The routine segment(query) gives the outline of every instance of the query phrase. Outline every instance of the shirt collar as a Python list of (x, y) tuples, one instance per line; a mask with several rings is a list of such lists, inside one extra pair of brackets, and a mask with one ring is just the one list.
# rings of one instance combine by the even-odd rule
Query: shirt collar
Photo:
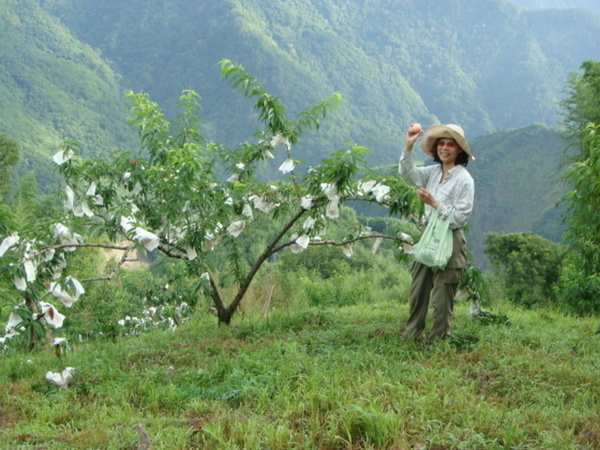
[(465, 166), (460, 165), (456, 165), (446, 173), (446, 180), (450, 179), (456, 174), (461, 171), (464, 167)]

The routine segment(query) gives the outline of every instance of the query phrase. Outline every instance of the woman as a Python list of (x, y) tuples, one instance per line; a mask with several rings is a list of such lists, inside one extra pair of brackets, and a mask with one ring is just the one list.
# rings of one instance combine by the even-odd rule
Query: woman
[[(466, 260), (466, 243), (463, 228), (467, 223), (473, 207), (474, 195), (474, 181), (466, 169), (468, 162), (474, 159), (461, 127), (453, 124), (431, 126), (425, 133), (422, 144), (422, 149), (427, 155), (432, 156), (436, 164), (424, 166), (415, 166), (412, 159), (412, 150), (416, 141), (423, 132), (419, 126), (411, 126), (407, 132), (405, 146), (399, 161), (399, 175), (418, 188), (417, 193), (418, 198), (425, 203), (425, 221), (435, 208), (442, 217), (450, 217), (450, 227), (453, 231), (453, 253), (445, 269), (434, 269), (414, 261), (412, 269), (412, 282), (410, 292), (410, 314), (402, 338), (413, 336), (431, 343), (438, 337), (444, 337), (448, 335), (453, 315), (454, 299)], [(426, 317), (430, 300), (433, 307), (433, 321), (431, 330), (426, 340), (424, 334)]]

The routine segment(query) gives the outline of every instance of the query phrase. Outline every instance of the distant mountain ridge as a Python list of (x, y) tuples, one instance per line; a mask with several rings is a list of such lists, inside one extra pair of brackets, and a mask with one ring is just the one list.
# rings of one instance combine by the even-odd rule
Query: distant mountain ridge
[(40, 184), (45, 187), (53, 183), (55, 176), (51, 156), (62, 144), (64, 139), (75, 139), (80, 141), (83, 155), (106, 154), (120, 145), (133, 141), (135, 134), (124, 121), (127, 111), (122, 95), (123, 90), (119, 83), (119, 77), (99, 55), (87, 45), (77, 40), (53, 17), (31, 0), (24, 0), (17, 2), (0, 2), (0, 68), (0, 130), (19, 142), (22, 148), (20, 162), (16, 172), (35, 171)]
[[(210, 120), (225, 116), (250, 125), (248, 109), (236, 102), (215, 73), (217, 61), (225, 57), (240, 63), (260, 77), (275, 95), (281, 95), (294, 111), (336, 90), (346, 97), (346, 107), (335, 120), (328, 142), (343, 131), (345, 141), (349, 138), (376, 149), (379, 154), (391, 152), (400, 136), (397, 130), (412, 121), (460, 123), (473, 136), (489, 131), (519, 127), (538, 122), (554, 125), (558, 122), (557, 107), (568, 72), (578, 69), (583, 61), (600, 54), (600, 19), (581, 11), (541, 10), (529, 11), (503, 0), (446, 0), (442, 15), (438, 0), (226, 0), (217, 2), (206, 0), (103, 0), (48, 0), (44, 2), (79, 38), (102, 51), (133, 89), (148, 91), (161, 105), (170, 106), (182, 88), (195, 88), (204, 98)], [(220, 98), (232, 103), (239, 114), (232, 116)], [(232, 136), (230, 124), (218, 138)]]
[[(136, 148), (135, 131), (127, 128), (122, 94), (127, 89), (147, 92), (173, 117), (179, 93), (189, 87), (201, 94), (203, 131), (208, 138), (230, 146), (250, 137), (257, 124), (253, 108), (218, 77), (218, 61), (226, 57), (245, 66), (270, 92), (282, 98), (291, 115), (337, 90), (345, 97), (344, 103), (323, 122), (323, 127), (300, 142), (301, 158), (311, 164), (351, 141), (371, 148), (371, 166), (395, 164), (405, 129), (410, 122), (461, 124), (481, 155), (469, 168), (475, 173), (481, 199), (471, 232), (482, 236), (486, 230), (541, 230), (549, 236), (557, 234), (547, 221), (557, 221), (550, 211), (557, 202), (558, 192), (542, 194), (548, 181), (527, 175), (527, 168), (537, 167), (547, 177), (554, 177), (562, 145), (552, 127), (559, 122), (558, 107), (566, 77), (586, 60), (600, 56), (600, 18), (583, 10), (526, 9), (506, 0), (445, 0), (441, 15), (439, 0), (181, 0), (24, 0), (0, 5), (0, 25), (7, 39), (0, 44), (4, 72), (0, 73), (0, 128), (26, 144), (21, 169), (42, 170), (62, 138), (80, 139), (86, 154), (104, 154), (121, 146)], [(517, 203), (510, 214), (505, 204), (519, 197), (510, 187), (525, 184), (540, 195), (539, 209)], [(544, 145), (549, 136), (554, 144), (548, 151), (553, 164), (541, 164), (532, 148)], [(506, 176), (507, 161), (499, 156), (506, 155), (524, 168)], [(490, 183), (498, 177), (510, 181), (506, 186)], [(43, 178), (49, 177), (52, 169), (45, 167)]]
[(538, 9), (581, 9), (588, 10), (595, 13), (600, 14), (600, 3), (596, 0), (510, 0), (514, 3), (527, 8)]
[(469, 142), (477, 159), (467, 166), (476, 181), (475, 206), (469, 226), (468, 238), (470, 247), (479, 263), (484, 263), (486, 259), (483, 253), (485, 233), (492, 232), (504, 233), (529, 231), (559, 243), (565, 226), (563, 222), (564, 208), (559, 202), (566, 188), (560, 180), (560, 166), (566, 143), (558, 132), (541, 124), (534, 124), (522, 128), (498, 131), (477, 136)]

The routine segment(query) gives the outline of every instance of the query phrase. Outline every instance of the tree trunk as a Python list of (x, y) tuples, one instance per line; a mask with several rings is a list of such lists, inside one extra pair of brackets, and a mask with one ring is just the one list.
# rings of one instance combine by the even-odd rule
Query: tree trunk
[(218, 321), (219, 325), (230, 325), (231, 320), (233, 316), (233, 310), (229, 308), (219, 309), (217, 314), (218, 318)]

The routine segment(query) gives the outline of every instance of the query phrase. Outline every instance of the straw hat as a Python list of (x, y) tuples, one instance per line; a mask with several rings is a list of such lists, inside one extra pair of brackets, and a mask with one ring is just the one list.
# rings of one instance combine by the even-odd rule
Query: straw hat
[(468, 156), (468, 160), (473, 160), (475, 159), (471, 152), (469, 145), (464, 135), (464, 130), (460, 126), (453, 124), (449, 124), (445, 125), (433, 125), (426, 131), (422, 143), (422, 148), (425, 153), (430, 156), (434, 156), (435, 144), (438, 138), (447, 138), (454, 139), (461, 148)]

